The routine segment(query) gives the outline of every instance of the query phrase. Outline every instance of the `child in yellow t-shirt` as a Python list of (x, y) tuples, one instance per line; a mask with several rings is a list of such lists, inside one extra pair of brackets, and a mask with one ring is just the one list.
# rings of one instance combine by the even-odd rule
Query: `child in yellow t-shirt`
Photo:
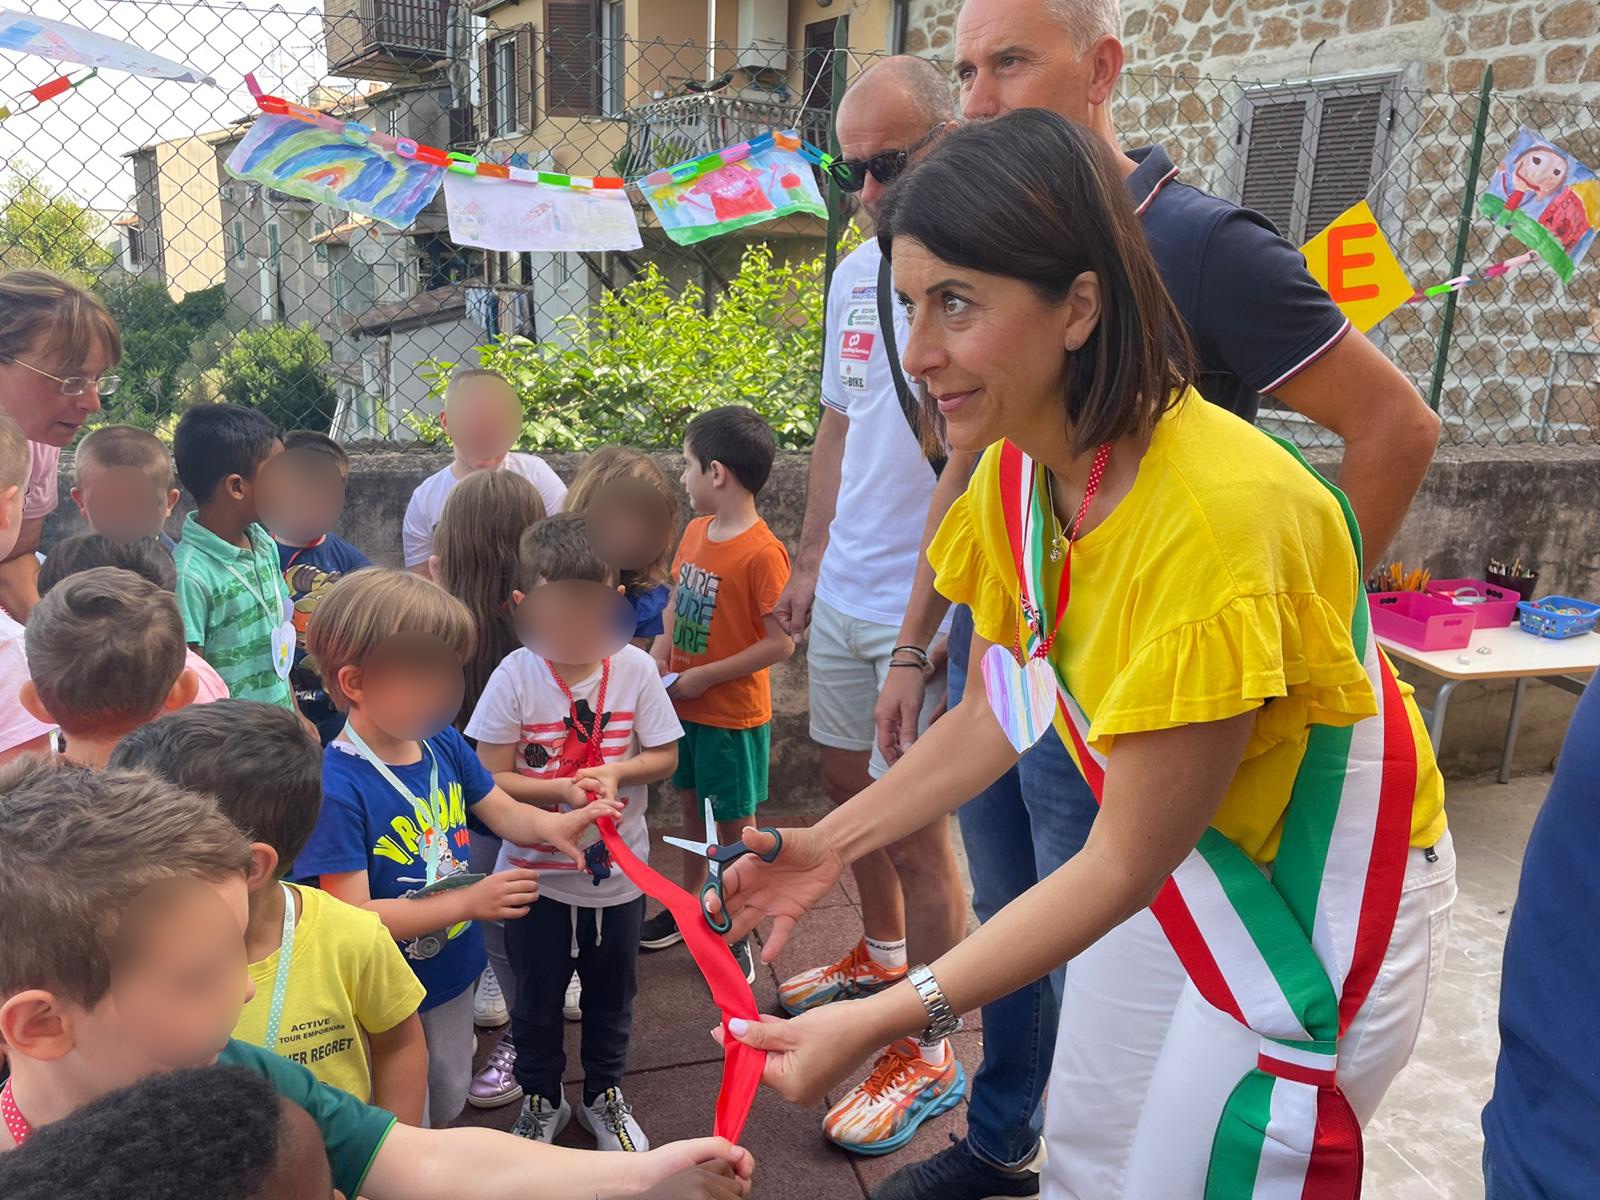
[[(252, 840), (246, 947), (255, 994), (242, 1013), (234, 1035), (304, 1066), (321, 1081), (388, 1110), (406, 1124), (421, 1125), (427, 1086), (427, 1051), (418, 1009), (425, 992), (378, 916), (314, 889), (282, 881), (316, 824), (322, 793), (322, 754), (296, 715), (287, 709), (255, 702), (230, 699), (182, 710), (142, 728), (122, 741), (111, 759), (114, 766), (146, 769), (185, 789), (215, 796), (222, 812)], [(274, 999), (281, 991), (280, 1014), (273, 1029)]]

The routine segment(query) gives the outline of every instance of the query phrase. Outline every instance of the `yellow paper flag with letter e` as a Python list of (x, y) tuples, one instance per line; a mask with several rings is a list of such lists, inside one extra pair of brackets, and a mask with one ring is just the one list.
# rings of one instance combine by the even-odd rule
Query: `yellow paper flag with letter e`
[(1363, 333), (1371, 329), (1414, 294), (1413, 288), (1385, 238), (1369, 205), (1364, 199), (1348, 209), (1302, 248), (1311, 275), (1325, 288), (1335, 303)]

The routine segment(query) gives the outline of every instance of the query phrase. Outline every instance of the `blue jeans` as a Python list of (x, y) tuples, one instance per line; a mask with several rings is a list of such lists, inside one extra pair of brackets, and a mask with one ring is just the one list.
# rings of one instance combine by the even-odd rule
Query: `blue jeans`
[[(987, 920), (1082, 849), (1097, 811), (1096, 800), (1053, 729), (1005, 775), (958, 811), (973, 887), (973, 907), (981, 923)], [(1041, 1103), (1053, 1060), (1065, 967), (983, 1008), (984, 1057), (971, 1085), (967, 1139), (975, 1154), (997, 1166), (1016, 1167), (1031, 1158), (1039, 1146), (1042, 1124)], [(953, 708), (964, 691), (973, 626), (969, 608), (956, 607), (950, 633), (949, 700)]]

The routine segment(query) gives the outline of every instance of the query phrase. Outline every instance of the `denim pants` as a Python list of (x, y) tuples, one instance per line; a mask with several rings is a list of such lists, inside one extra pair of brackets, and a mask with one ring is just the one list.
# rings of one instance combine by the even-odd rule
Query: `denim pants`
[[(1050, 730), (1007, 774), (965, 805), (958, 814), (974, 892), (973, 908), (983, 923), (1082, 849), (1097, 811), (1097, 803), (1055, 730)], [(1042, 1130), (1041, 1102), (1053, 1061), (1065, 969), (1060, 967), (1049, 975), (983, 1008), (983, 1061), (973, 1080), (969, 1099), (967, 1140), (976, 1155), (996, 1165), (1010, 1168), (1028, 1161), (1037, 1152)], [(952, 707), (962, 699), (974, 626), (969, 608), (957, 606), (950, 631), (949, 699)]]

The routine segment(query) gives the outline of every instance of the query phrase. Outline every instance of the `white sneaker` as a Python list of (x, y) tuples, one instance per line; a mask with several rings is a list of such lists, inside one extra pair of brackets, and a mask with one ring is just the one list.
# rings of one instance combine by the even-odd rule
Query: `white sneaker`
[(563, 1014), (566, 1020), (575, 1022), (582, 1020), (581, 1001), (582, 988), (579, 976), (574, 972), (567, 987), (563, 1009)]
[(512, 1135), (534, 1141), (553, 1143), (571, 1120), (572, 1109), (563, 1094), (559, 1108), (553, 1108), (543, 1096), (528, 1096), (524, 1098), (520, 1113), (511, 1130)]
[(508, 1006), (492, 966), (485, 969), (480, 977), (474, 998), (473, 1013), (475, 1025), (482, 1028), (497, 1028), (509, 1023)]
[(592, 1105), (580, 1105), (577, 1111), (579, 1123), (594, 1135), (599, 1151), (647, 1152), (650, 1148), (649, 1141), (633, 1116), (631, 1107), (626, 1101), (620, 1088), (612, 1087), (601, 1093)]

